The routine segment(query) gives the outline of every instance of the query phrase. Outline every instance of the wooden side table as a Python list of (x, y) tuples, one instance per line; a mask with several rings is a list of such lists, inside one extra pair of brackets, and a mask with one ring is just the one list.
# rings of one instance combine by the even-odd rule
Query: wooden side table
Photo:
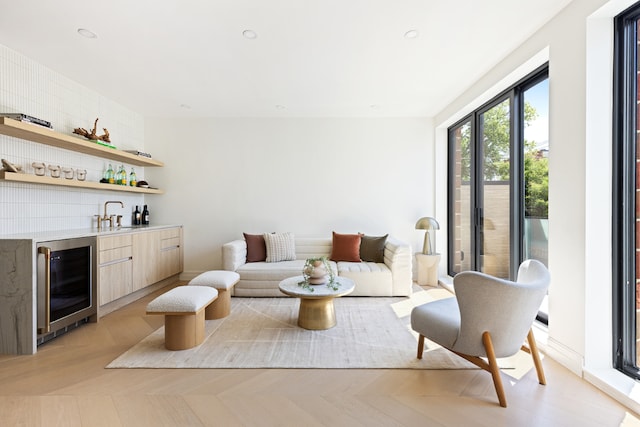
[(421, 285), (437, 286), (438, 282), (438, 268), (441, 257), (441, 254), (434, 254), (430, 255), (419, 253), (415, 253), (418, 269), (418, 284)]

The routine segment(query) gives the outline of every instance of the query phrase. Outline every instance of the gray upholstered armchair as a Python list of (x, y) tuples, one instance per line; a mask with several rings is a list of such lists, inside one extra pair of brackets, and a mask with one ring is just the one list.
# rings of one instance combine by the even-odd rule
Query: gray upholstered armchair
[[(412, 328), (419, 333), (418, 358), (422, 358), (425, 337), (431, 340), (491, 373), (501, 407), (506, 407), (506, 399), (496, 358), (512, 356), (522, 349), (532, 354), (540, 385), (546, 382), (531, 327), (548, 288), (550, 280), (550, 275), (546, 267), (538, 261), (526, 260), (520, 265), (516, 282), (497, 278), (478, 272), (462, 272), (454, 277), (455, 297), (431, 302), (414, 308), (411, 315)], [(527, 337), (529, 347), (522, 345)], [(488, 362), (480, 357), (486, 357)]]

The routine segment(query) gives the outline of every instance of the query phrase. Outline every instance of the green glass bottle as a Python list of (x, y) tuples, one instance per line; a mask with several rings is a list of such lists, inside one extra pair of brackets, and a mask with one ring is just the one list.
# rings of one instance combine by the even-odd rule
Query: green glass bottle
[(137, 184), (137, 177), (133, 167), (131, 168), (131, 172), (129, 176), (129, 185), (133, 187), (135, 187)]
[(105, 173), (105, 178), (110, 184), (114, 184), (115, 182), (114, 171), (111, 164), (109, 164), (106, 172)]
[(126, 186), (127, 184), (127, 174), (124, 165), (121, 165), (120, 170), (120, 180), (119, 184), (122, 185)]

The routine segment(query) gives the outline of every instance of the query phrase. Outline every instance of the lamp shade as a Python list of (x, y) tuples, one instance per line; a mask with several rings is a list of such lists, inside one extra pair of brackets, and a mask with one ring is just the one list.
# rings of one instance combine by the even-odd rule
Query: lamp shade
[(425, 230), (424, 242), (423, 247), (423, 254), (428, 255), (433, 255), (435, 252), (435, 234), (430, 232), (432, 230), (440, 230), (439, 223), (434, 218), (430, 217), (423, 217), (418, 220), (415, 227), (416, 229)]
[(432, 230), (438, 230), (440, 229), (439, 224), (434, 218), (430, 217), (425, 217), (421, 218), (416, 222), (415, 229)]

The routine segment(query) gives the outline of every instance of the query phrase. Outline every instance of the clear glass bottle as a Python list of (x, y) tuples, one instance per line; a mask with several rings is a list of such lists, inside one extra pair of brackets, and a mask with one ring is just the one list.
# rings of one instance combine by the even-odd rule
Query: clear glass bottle
[(111, 164), (109, 164), (107, 169), (105, 173), (105, 179), (111, 184), (115, 183), (115, 180), (114, 171)]
[(123, 185), (127, 185), (127, 176), (126, 171), (124, 165), (121, 165), (120, 168), (119, 173), (119, 177), (118, 184)]
[(133, 187), (135, 187), (137, 184), (137, 177), (133, 167), (131, 168), (131, 172), (129, 176), (129, 185)]

